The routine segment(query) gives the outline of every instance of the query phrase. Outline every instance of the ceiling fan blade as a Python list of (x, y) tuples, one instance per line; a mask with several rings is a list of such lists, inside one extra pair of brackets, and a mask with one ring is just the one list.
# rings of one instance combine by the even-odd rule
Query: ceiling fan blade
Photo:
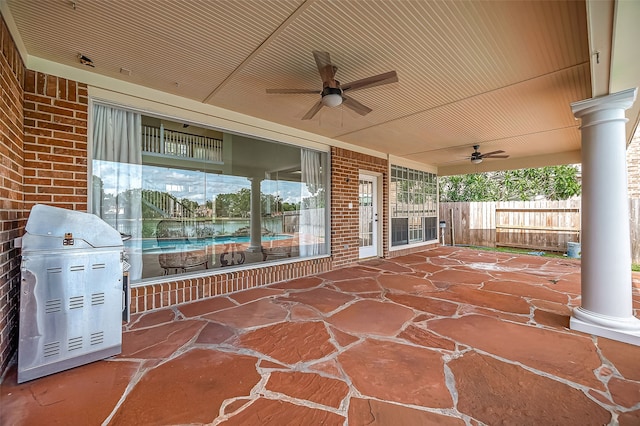
[(302, 118), (302, 120), (308, 120), (312, 119), (323, 106), (321, 100), (312, 106), (312, 107)]
[(491, 156), (495, 154), (500, 154), (506, 152), (502, 150), (496, 150), (498, 151), (487, 152), (489, 153), (481, 154), (482, 158), (483, 157)]
[(306, 89), (266, 89), (266, 93), (269, 94), (319, 94), (322, 92), (318, 90)]
[(330, 56), (328, 52), (313, 51), (313, 53), (317, 66), (319, 72), (322, 79), (323, 83), (328, 82), (333, 80), (337, 69), (331, 62)]
[(488, 155), (483, 155), (480, 157), (485, 158), (509, 158), (509, 155), (494, 155), (486, 154)]
[(363, 116), (371, 112), (372, 110), (359, 102), (351, 98), (344, 96), (343, 97), (343, 105), (344, 105), (352, 110), (357, 113)]
[(341, 87), (343, 91), (352, 90), (358, 90), (371, 87), (398, 82), (398, 77), (396, 71), (392, 71), (385, 73), (374, 76), (369, 77), (346, 84), (343, 84)]

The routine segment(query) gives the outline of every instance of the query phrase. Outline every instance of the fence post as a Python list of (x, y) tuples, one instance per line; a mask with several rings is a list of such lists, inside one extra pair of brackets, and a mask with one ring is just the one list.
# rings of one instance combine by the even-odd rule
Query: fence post
[(453, 248), (455, 245), (455, 233), (454, 229), (455, 229), (454, 221), (454, 217), (453, 208), (451, 208), (450, 211), (451, 231), (451, 244)]

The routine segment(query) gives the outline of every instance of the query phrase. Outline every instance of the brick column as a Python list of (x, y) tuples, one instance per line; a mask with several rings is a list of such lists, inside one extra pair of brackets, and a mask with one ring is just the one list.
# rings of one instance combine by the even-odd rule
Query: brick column
[(88, 102), (86, 85), (69, 80), (29, 70), (25, 75), (24, 127), (25, 131), (24, 148), (25, 153), (24, 176), (25, 208), (29, 210), (34, 204), (39, 203), (75, 210), (87, 211), (87, 136)]
[(359, 189), (358, 182), (360, 170), (382, 174), (379, 183), (383, 188), (382, 210), (383, 214), (382, 221), (383, 256), (388, 257), (388, 160), (340, 148), (333, 147), (331, 152), (331, 250), (334, 267), (345, 266), (359, 261), (359, 245), (358, 241), (359, 229)]
[(23, 234), (25, 223), (23, 203), (23, 165), (24, 161), (23, 144), (24, 135), (23, 126), (23, 87), (24, 65), (4, 21), (0, 16), (0, 82), (2, 97), (0, 104), (0, 257), (0, 377), (17, 347), (20, 276), (20, 250), (13, 245), (14, 240)]

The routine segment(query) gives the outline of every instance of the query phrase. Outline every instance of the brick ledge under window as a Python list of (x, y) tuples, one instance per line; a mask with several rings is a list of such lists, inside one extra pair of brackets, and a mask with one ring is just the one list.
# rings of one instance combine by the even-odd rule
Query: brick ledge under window
[(419, 251), (423, 251), (432, 248), (437, 247), (440, 243), (436, 241), (430, 242), (424, 242), (407, 245), (392, 247), (389, 250), (388, 256), (391, 258), (402, 256), (414, 253)]
[(243, 290), (260, 287), (280, 282), (326, 272), (332, 270), (332, 260), (330, 256), (323, 256), (298, 261), (265, 265), (261, 265), (254, 268), (245, 269), (227, 270), (204, 276), (190, 276), (182, 277), (172, 281), (166, 281), (159, 283), (145, 283), (131, 288), (131, 313), (134, 314), (164, 308), (183, 303), (201, 300), (216, 296), (228, 294)]

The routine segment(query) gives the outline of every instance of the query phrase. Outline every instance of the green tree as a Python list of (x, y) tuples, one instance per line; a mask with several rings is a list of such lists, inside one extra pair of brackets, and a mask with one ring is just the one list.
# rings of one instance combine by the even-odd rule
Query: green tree
[(216, 217), (249, 217), (250, 207), (250, 197), (251, 191), (247, 188), (241, 188), (238, 192), (234, 193), (219, 194), (216, 198), (215, 203)]
[(191, 200), (187, 198), (182, 198), (184, 199), (179, 200), (179, 203), (188, 211), (192, 213), (197, 211), (199, 206), (198, 202), (196, 201)]
[(439, 177), (440, 202), (449, 202), (494, 201), (507, 201), (514, 200), (529, 201), (541, 196), (549, 200), (564, 200), (581, 194), (581, 187), (578, 177), (578, 169), (574, 164), (530, 169), (522, 169), (443, 177)]
[(495, 182), (488, 173), (482, 173), (480, 174), (473, 174), (444, 177), (439, 178), (440, 196), (440, 201), (449, 201), (456, 202), (473, 201), (477, 202), (484, 201), (494, 201), (497, 196), (497, 192), (498, 188)]
[(295, 211), (299, 210), (300, 206), (300, 203), (295, 203), (283, 202), (282, 205), (282, 211)]

